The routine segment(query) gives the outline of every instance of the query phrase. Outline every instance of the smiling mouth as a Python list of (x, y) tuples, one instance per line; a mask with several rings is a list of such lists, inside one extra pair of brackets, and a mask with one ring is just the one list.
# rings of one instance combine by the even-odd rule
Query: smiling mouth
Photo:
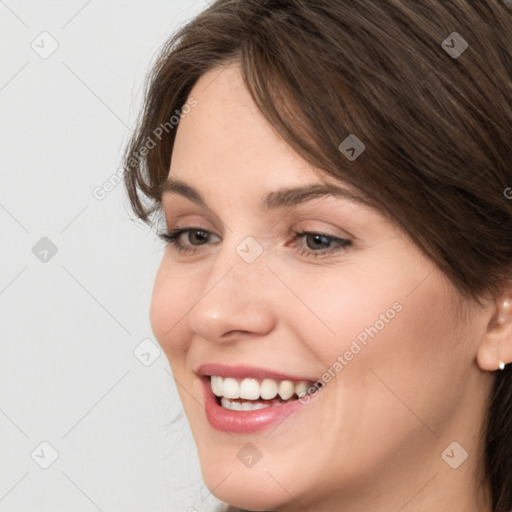
[(290, 380), (285, 380), (248, 378), (240, 379), (211, 375), (209, 380), (212, 391), (216, 398), (217, 404), (226, 409), (233, 411), (249, 411), (287, 404), (314, 392), (319, 389), (319, 382), (303, 381), (294, 382)]

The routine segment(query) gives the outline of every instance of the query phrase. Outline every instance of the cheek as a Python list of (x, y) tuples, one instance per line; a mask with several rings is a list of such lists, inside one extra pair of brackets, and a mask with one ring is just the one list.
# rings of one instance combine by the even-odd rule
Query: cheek
[(184, 334), (187, 318), (186, 314), (189, 308), (186, 306), (190, 301), (190, 292), (180, 279), (176, 272), (172, 273), (168, 270), (168, 265), (163, 261), (156, 275), (152, 293), (150, 308), (150, 322), (154, 335), (164, 351), (167, 355), (181, 352), (185, 350), (187, 342)]
[[(461, 348), (457, 342), (460, 337), (460, 323), (454, 312), (457, 293), (439, 270), (433, 270), (430, 262), (397, 256), (393, 261), (368, 262), (364, 272), (355, 267), (344, 269), (343, 275), (335, 276), (331, 279), (320, 279), (312, 273), (303, 275), (300, 284), (302, 301), (310, 311), (304, 309), (303, 324), (308, 327), (302, 337), (311, 341), (310, 349), (314, 350), (325, 364), (332, 364), (338, 356), (350, 351), (347, 356), (352, 361), (375, 357), (375, 364), (402, 364), (401, 373), (406, 375), (410, 369), (419, 366), (427, 370), (430, 366), (429, 361), (445, 360), (447, 364), (452, 364)], [(358, 366), (351, 362), (349, 366)]]
[[(364, 273), (354, 268), (349, 268), (341, 274), (335, 275), (328, 279), (314, 273), (304, 274), (294, 284), (294, 289), (300, 290), (301, 305), (293, 296), (288, 300), (286, 317), (296, 318), (297, 310), (301, 310), (300, 323), (295, 323), (296, 338), (307, 340), (308, 347), (327, 367), (331, 366), (337, 359), (348, 351), (347, 357), (352, 361), (360, 359), (365, 347), (369, 347), (372, 339), (384, 338), (391, 324), (396, 322), (403, 312), (401, 285), (399, 279), (384, 279), (377, 270), (373, 273)], [(291, 275), (287, 282), (293, 283)]]
[(372, 314), (366, 317), (363, 329), (370, 326), (379, 327), (376, 321), (391, 299), (398, 300), (403, 308), (387, 323), (380, 324), (384, 328), (375, 330), (363, 330), (358, 326), (354, 326), (353, 331), (372, 332), (363, 348), (343, 370), (344, 397), (358, 397), (359, 412), (366, 421), (354, 429), (370, 437), (372, 433), (372, 426), (378, 423), (384, 444), (388, 441), (390, 450), (399, 438), (406, 438), (414, 433), (429, 436), (431, 432), (416, 418), (420, 418), (434, 431), (438, 431), (443, 423), (455, 410), (464, 388), (466, 366), (461, 363), (461, 356), (466, 346), (460, 332), (460, 324), (453, 312), (455, 292), (451, 291), (440, 274), (434, 273), (411, 293), (414, 286), (407, 287), (382, 301), (372, 303)]
[(376, 268), (373, 272), (363, 273), (355, 269), (340, 281), (304, 281), (302, 299), (318, 318), (308, 314), (301, 325), (303, 338), (308, 340), (309, 349), (322, 361), (326, 370), (322, 380), (328, 380), (326, 389), (340, 405), (340, 409), (359, 411), (354, 430), (361, 432), (360, 420), (364, 417), (368, 426), (389, 417), (390, 433), (397, 423), (393, 422), (389, 411), (395, 411), (404, 420), (404, 430), (414, 417), (401, 401), (436, 421), (448, 412), (447, 407), (458, 400), (464, 380), (464, 365), (460, 365), (462, 352), (468, 347), (461, 334), (461, 325), (454, 312), (457, 293), (437, 269), (429, 275), (432, 265), (417, 265), (406, 260), (399, 266), (389, 265), (382, 273)]

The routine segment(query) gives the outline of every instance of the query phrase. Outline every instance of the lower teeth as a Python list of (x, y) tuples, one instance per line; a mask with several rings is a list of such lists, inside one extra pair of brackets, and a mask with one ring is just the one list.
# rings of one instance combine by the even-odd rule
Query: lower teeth
[(275, 406), (280, 406), (287, 403), (295, 400), (295, 398), (287, 400), (274, 399), (272, 400), (253, 400), (229, 399), (221, 396), (220, 401), (220, 405), (224, 408), (231, 410), (240, 411), (248, 411), (260, 409)]

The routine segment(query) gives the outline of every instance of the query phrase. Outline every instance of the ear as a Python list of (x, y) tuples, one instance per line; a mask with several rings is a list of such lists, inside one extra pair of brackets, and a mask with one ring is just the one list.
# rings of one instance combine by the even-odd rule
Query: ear
[(486, 332), (479, 347), (477, 355), (477, 362), (482, 370), (491, 371), (499, 369), (499, 360), (506, 364), (512, 363), (512, 294), (509, 290), (509, 292), (501, 296), (496, 300), (494, 313), (488, 324)]

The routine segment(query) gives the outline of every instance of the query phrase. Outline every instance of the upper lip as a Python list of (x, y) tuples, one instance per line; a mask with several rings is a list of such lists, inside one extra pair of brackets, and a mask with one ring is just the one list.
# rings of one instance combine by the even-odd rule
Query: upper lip
[(241, 379), (248, 378), (264, 379), (267, 378), (276, 380), (305, 381), (316, 382), (318, 379), (305, 376), (297, 376), (288, 374), (261, 367), (255, 367), (243, 365), (230, 365), (210, 363), (206, 363), (199, 366), (197, 373), (203, 376), (216, 376), (229, 377)]

